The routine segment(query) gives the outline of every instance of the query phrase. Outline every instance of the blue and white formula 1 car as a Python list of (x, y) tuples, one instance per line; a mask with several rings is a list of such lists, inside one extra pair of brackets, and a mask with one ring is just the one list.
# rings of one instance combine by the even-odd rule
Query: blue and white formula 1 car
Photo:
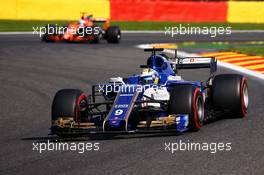
[[(124, 133), (172, 131), (182, 132), (187, 130), (198, 131), (206, 120), (224, 115), (232, 115), (232, 117), (244, 117), (248, 109), (248, 87), (247, 80), (242, 75), (234, 74), (226, 74), (214, 75), (217, 68), (217, 61), (213, 58), (197, 57), (181, 58), (177, 58), (177, 51), (175, 51), (175, 58), (170, 58), (163, 53), (155, 54), (164, 50), (162, 49), (154, 48), (144, 50), (152, 53), (148, 59), (146, 65), (140, 65), (143, 70), (141, 74), (125, 78), (118, 77), (114, 78), (110, 78), (109, 83), (105, 84), (93, 85), (91, 96), (86, 96), (81, 90), (73, 89), (63, 89), (58, 91), (54, 98), (52, 106), (52, 117), (51, 134), (62, 136), (73, 134), (106, 133)], [(184, 80), (176, 73), (181, 69), (195, 69), (197, 68), (210, 68), (211, 72), (209, 79), (205, 82), (188, 81)], [(99, 98), (103, 102), (97, 102)]]

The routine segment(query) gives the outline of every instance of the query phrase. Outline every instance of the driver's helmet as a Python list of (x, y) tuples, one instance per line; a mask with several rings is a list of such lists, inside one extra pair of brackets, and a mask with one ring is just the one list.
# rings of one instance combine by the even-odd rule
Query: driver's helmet
[(143, 69), (141, 74), (140, 75), (140, 79), (141, 83), (146, 84), (158, 84), (159, 82), (159, 76), (157, 72), (153, 69), (149, 68), (144, 68), (146, 69)]

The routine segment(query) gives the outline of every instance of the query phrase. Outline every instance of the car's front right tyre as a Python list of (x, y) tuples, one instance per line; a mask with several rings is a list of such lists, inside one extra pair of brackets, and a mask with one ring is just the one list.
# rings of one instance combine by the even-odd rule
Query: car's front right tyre
[(198, 131), (201, 127), (203, 125), (204, 117), (204, 102), (202, 94), (199, 88), (193, 85), (185, 84), (187, 85), (178, 85), (174, 86), (170, 93), (169, 110), (170, 114), (187, 114), (189, 117), (189, 121), (188, 128), (192, 131)]
[(58, 128), (55, 123), (60, 121), (61, 120), (66, 120), (75, 122), (76, 124), (80, 122), (85, 119), (85, 115), (87, 111), (87, 104), (88, 102), (86, 96), (81, 90), (75, 89), (62, 89), (57, 92), (53, 100), (51, 112), (52, 127), (54, 128)]

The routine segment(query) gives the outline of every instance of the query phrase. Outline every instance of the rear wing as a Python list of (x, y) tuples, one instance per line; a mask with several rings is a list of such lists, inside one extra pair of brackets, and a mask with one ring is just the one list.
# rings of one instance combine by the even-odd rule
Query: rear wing
[(92, 21), (94, 22), (103, 23), (107, 21), (109, 21), (109, 19), (105, 18), (94, 18)]
[[(176, 72), (181, 69), (197, 69), (206, 68), (210, 68), (210, 72), (211, 74), (217, 71), (217, 59), (216, 61), (215, 57), (198, 57), (200, 56), (194, 57), (189, 57), (179, 58), (177, 55), (177, 49), (175, 49), (175, 53), (174, 58), (171, 58), (167, 57), (167, 58), (173, 69)], [(152, 47), (154, 48), (147, 48), (143, 50), (146, 52), (151, 52), (151, 54), (155, 56), (156, 54), (156, 52), (160, 52), (164, 50), (164, 48), (158, 48)], [(143, 68), (147, 68), (147, 65), (142, 65), (139, 67)]]
[(206, 68), (210, 68), (210, 72), (211, 74), (217, 71), (217, 60), (213, 57), (187, 57), (183, 58), (178, 58), (174, 59), (175, 61), (171, 63), (173, 67), (176, 71), (182, 69), (197, 69)]
[(87, 16), (92, 18), (90, 19), (94, 22), (103, 23), (109, 21), (109, 19), (107, 18), (93, 18), (93, 15), (88, 12), (81, 12), (83, 19), (86, 15), (87, 18)]
[(212, 74), (217, 71), (217, 59), (216, 61), (215, 57), (201, 57), (197, 56), (191, 57), (187, 57), (179, 58), (177, 55), (177, 49), (175, 49), (175, 53), (174, 58), (170, 58), (170, 62), (175, 72), (177, 73), (178, 70), (183, 69), (197, 69), (206, 68), (210, 68), (210, 74)]

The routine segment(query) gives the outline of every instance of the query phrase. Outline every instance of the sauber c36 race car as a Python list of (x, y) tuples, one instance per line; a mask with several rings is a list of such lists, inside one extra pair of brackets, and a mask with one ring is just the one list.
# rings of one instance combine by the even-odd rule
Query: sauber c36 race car
[[(62, 27), (63, 26), (60, 27), (56, 25), (52, 25), (48, 24), (45, 28), (45, 31), (41, 31), (45, 34), (42, 35), (42, 40), (48, 42), (64, 41), (71, 42), (82, 42), (99, 43), (101, 39), (106, 39), (108, 43), (119, 43), (121, 38), (121, 32), (119, 27), (117, 26), (110, 26), (110, 21), (109, 19), (97, 18), (93, 18), (92, 15), (85, 15), (85, 13), (84, 13), (79, 21), (73, 23)], [(98, 25), (103, 22), (103, 25)]]
[[(226, 115), (236, 117), (244, 117), (248, 109), (248, 86), (247, 79), (241, 75), (237, 74), (223, 74), (215, 75), (217, 67), (217, 61), (215, 58), (197, 57), (177, 58), (177, 52), (175, 49), (175, 58), (170, 58), (163, 53), (156, 53), (164, 50), (160, 48), (144, 49), (152, 53), (145, 65), (140, 66), (143, 70), (141, 74), (123, 78), (119, 77), (111, 78), (108, 83), (104, 84), (93, 85), (91, 95), (87, 96), (80, 90), (76, 89), (63, 89), (58, 91), (53, 100), (51, 116), (51, 134), (62, 136), (73, 134), (112, 133), (130, 133), (172, 131), (176, 132), (193, 131), (198, 131), (205, 121)], [(198, 81), (187, 81), (177, 74), (180, 69), (195, 69), (197, 68), (210, 68), (211, 74), (207, 81), (203, 82)]]

